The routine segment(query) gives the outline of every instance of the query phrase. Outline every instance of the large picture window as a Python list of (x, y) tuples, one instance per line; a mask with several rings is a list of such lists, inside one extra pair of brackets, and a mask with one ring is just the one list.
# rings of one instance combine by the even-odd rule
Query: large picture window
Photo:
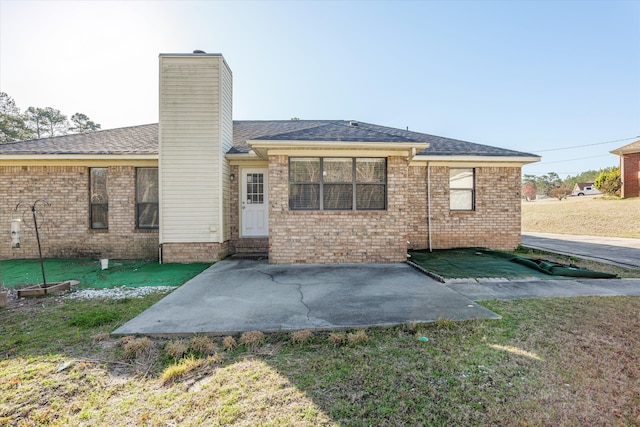
[(291, 158), (289, 162), (289, 206), (291, 210), (386, 210), (386, 158), (315, 158)]
[(136, 204), (137, 226), (140, 229), (155, 229), (159, 228), (158, 168), (136, 168)]
[(90, 180), (89, 184), (90, 196), (90, 225), (91, 229), (108, 229), (108, 193), (107, 188), (108, 168), (90, 168)]
[(474, 183), (474, 169), (470, 168), (450, 168), (450, 209), (456, 211), (473, 211), (475, 208)]

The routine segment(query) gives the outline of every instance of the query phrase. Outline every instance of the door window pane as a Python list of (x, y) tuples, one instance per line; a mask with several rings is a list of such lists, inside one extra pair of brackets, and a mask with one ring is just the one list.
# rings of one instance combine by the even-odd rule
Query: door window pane
[(261, 173), (249, 173), (246, 177), (246, 194), (247, 200), (245, 201), (249, 204), (264, 204), (264, 175)]

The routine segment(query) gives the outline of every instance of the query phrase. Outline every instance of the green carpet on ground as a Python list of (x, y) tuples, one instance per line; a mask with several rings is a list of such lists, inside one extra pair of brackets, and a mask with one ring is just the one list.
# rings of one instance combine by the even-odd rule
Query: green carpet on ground
[[(81, 288), (109, 288), (122, 286), (129, 287), (154, 286), (178, 286), (200, 273), (212, 264), (206, 263), (180, 264), (160, 264), (156, 261), (128, 260), (109, 260), (109, 269), (101, 270), (100, 260), (79, 260), (45, 259), (44, 264), (47, 283), (57, 282), (67, 280), (79, 280)], [(42, 283), (42, 274), (39, 260), (34, 259), (26, 260), (8, 260), (0, 261), (0, 278), (3, 286), (12, 288), (17, 285), (36, 284)]]
[(425, 251), (411, 251), (409, 259), (429, 271), (437, 274), (444, 278), (503, 278), (536, 277), (550, 279), (549, 275), (530, 268), (524, 265), (512, 262), (504, 257), (494, 255), (483, 250), (465, 248), (461, 249)]
[(562, 279), (579, 277), (592, 278), (616, 278), (615, 274), (604, 273), (543, 260), (537, 260), (505, 252), (474, 248), (427, 251), (411, 251), (409, 259), (428, 271), (447, 279), (452, 278), (507, 278), (532, 277)]

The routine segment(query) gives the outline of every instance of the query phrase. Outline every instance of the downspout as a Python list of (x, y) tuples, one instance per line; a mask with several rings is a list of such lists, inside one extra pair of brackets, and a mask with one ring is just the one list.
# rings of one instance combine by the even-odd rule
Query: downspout
[(428, 219), (427, 217), (428, 223), (427, 222), (428, 230), (428, 236), (429, 252), (432, 252), (432, 247), (431, 224), (431, 199), (430, 195), (431, 191), (430, 170), (430, 163), (427, 163), (427, 191), (428, 213)]

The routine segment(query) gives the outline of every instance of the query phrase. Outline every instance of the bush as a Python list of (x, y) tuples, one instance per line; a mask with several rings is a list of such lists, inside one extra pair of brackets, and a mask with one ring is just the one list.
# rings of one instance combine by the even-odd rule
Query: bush
[(571, 195), (571, 191), (569, 188), (560, 186), (562, 187), (556, 187), (550, 190), (550, 196), (556, 198), (561, 201), (562, 200), (566, 198), (570, 193)]
[(621, 179), (620, 168), (618, 167), (611, 167), (600, 171), (600, 173), (594, 182), (594, 186), (599, 190), (604, 193), (608, 195), (616, 196), (620, 196), (622, 183)]

